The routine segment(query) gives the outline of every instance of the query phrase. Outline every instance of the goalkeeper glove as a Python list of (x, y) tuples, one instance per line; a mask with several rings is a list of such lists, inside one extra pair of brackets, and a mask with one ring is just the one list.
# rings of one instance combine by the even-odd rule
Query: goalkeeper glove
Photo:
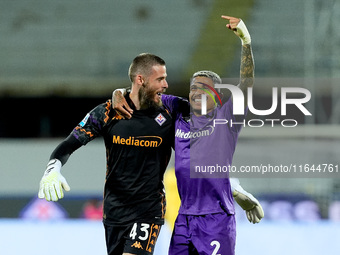
[(254, 196), (243, 189), (240, 184), (238, 179), (232, 178), (230, 178), (231, 187), (235, 201), (240, 205), (240, 207), (246, 211), (246, 215), (249, 221), (250, 222), (256, 224), (254, 223), (259, 223), (260, 221), (264, 216), (264, 212), (259, 202)]
[(48, 201), (57, 201), (58, 199), (62, 199), (64, 196), (63, 189), (69, 192), (70, 188), (65, 178), (61, 175), (60, 170), (62, 165), (60, 161), (57, 159), (53, 159), (48, 162), (47, 168), (40, 182), (40, 187), (38, 195), (39, 198), (44, 198)]

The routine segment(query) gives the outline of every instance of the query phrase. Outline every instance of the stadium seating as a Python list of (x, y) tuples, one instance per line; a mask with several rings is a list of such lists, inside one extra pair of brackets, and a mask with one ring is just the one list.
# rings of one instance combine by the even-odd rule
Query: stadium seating
[[(72, 80), (94, 78), (98, 80), (109, 77), (112, 81), (121, 80), (127, 81), (127, 69), (133, 57), (142, 52), (150, 52), (160, 55), (166, 60), (171, 79), (176, 81), (179, 72), (187, 62), (196, 39), (199, 35), (201, 25), (209, 12), (209, 5), (205, 2), (175, 0), (166, 2), (154, 0), (144, 1), (112, 1), (106, 0), (98, 2), (90, 0), (54, 1), (37, 0), (29, 3), (25, 0), (11, 1), (7, 0), (0, 3), (1, 16), (0, 29), (3, 35), (0, 44), (2, 50), (0, 54), (1, 61), (0, 66), (1, 75), (0, 89), (2, 84), (21, 82), (29, 83), (30, 79), (34, 81), (38, 78), (45, 78), (49, 81), (64, 82), (72, 84)], [(35, 89), (40, 89), (36, 85)]]

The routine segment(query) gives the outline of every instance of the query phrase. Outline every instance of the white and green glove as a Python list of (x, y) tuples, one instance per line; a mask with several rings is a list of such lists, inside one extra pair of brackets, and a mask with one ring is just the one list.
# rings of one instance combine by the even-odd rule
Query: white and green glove
[(242, 188), (238, 179), (236, 178), (230, 178), (231, 187), (235, 201), (239, 204), (242, 209), (246, 211), (246, 215), (249, 221), (250, 222), (256, 224), (254, 223), (259, 223), (264, 216), (264, 212), (258, 200), (251, 194), (246, 191)]
[(236, 29), (234, 31), (235, 34), (241, 39), (242, 45), (249, 44), (251, 43), (251, 39), (250, 35), (246, 26), (242, 20), (240, 20), (240, 21), (236, 27)]
[(47, 168), (40, 182), (40, 187), (38, 195), (38, 197), (43, 199), (44, 198), (48, 201), (58, 201), (58, 199), (62, 199), (64, 197), (63, 188), (66, 192), (67, 191), (71, 190), (65, 178), (61, 175), (60, 170), (62, 165), (60, 161), (57, 159), (51, 159), (47, 165)]
[(251, 39), (250, 35), (246, 26), (242, 20), (238, 18), (224, 15), (222, 15), (222, 18), (228, 20), (229, 22), (230, 23), (226, 25), (227, 28), (232, 30), (241, 40), (242, 41), (242, 45), (249, 44), (251, 43)]

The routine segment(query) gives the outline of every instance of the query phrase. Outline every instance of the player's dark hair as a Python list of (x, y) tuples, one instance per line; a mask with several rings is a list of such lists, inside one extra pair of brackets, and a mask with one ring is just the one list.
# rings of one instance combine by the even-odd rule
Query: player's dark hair
[(136, 75), (140, 74), (146, 76), (146, 77), (150, 75), (152, 70), (152, 66), (159, 65), (164, 66), (166, 65), (165, 61), (161, 58), (153, 54), (147, 53), (142, 53), (135, 57), (131, 64), (129, 68), (128, 74), (131, 81), (132, 83)]
[(202, 76), (205, 77), (209, 78), (213, 81), (214, 85), (217, 84), (221, 84), (222, 82), (222, 81), (219, 75), (212, 71), (204, 70), (200, 71), (199, 71), (193, 74), (192, 79), (196, 77)]
[[(222, 81), (219, 75), (216, 73), (212, 71), (206, 70), (202, 70), (193, 74), (192, 79), (196, 78), (197, 77), (206, 77), (212, 80), (214, 84), (214, 88), (216, 84), (221, 84), (222, 82)], [(220, 93), (222, 91), (219, 89), (216, 90)]]

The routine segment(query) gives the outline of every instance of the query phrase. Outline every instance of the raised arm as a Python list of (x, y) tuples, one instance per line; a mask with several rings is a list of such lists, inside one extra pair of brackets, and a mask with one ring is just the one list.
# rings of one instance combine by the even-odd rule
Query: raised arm
[(254, 62), (251, 45), (251, 38), (249, 33), (244, 23), (241, 19), (233, 17), (227, 16), (222, 16), (222, 18), (227, 20), (230, 22), (225, 26), (231, 30), (241, 39), (242, 45), (241, 55), (240, 74), (240, 82), (238, 86), (242, 90), (245, 97), (245, 105), (247, 102), (247, 88), (253, 86), (254, 82)]
[(248, 87), (252, 87), (254, 83), (254, 61), (251, 46), (250, 44), (245, 44), (243, 45), (242, 46), (241, 56), (240, 75), (240, 82), (239, 86), (240, 88), (243, 92), (246, 97), (247, 94), (247, 89)]

